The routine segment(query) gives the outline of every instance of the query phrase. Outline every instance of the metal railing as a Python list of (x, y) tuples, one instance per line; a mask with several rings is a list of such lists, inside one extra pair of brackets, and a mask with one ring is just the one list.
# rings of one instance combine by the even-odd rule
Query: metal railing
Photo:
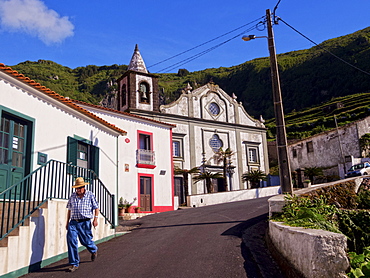
[(140, 149), (138, 149), (137, 152), (137, 162), (138, 164), (142, 164), (155, 165), (155, 152), (150, 150)]
[(85, 181), (90, 183), (85, 187), (94, 193), (99, 204), (100, 212), (107, 222), (115, 227), (115, 204), (114, 195), (110, 193), (103, 183), (99, 179), (97, 175), (91, 170), (57, 161), (51, 159), (48, 163), (28, 175), (20, 181), (0, 193), (0, 211), (1, 215), (0, 224), (0, 240), (4, 238), (19, 226), (24, 225), (25, 221), (39, 208), (50, 199), (68, 199), (72, 193), (74, 182), (76, 177), (83, 177)]

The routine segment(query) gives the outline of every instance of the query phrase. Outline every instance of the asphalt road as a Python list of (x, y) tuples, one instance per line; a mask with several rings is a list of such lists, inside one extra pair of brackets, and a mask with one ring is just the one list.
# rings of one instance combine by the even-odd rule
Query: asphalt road
[(106, 242), (99, 244), (98, 256), (95, 262), (90, 262), (90, 254), (85, 250), (80, 253), (81, 261), (79, 269), (73, 273), (67, 273), (68, 261), (64, 259), (35, 272), (28, 274), (22, 277), (143, 277), (173, 278), (194, 277), (249, 277), (272, 277), (276, 278), (283, 277), (266, 250), (263, 239), (267, 226), (268, 203), (266, 198), (263, 198), (197, 208), (193, 208), (150, 215), (136, 220), (122, 221), (123, 228), (130, 226), (137, 226), (129, 233)]

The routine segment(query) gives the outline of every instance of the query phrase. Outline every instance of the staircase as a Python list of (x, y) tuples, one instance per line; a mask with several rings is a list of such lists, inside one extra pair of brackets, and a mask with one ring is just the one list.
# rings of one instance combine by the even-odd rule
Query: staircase
[[(17, 277), (39, 268), (67, 257), (66, 230), (65, 226), (66, 222), (67, 208), (66, 210), (67, 200), (49, 200), (38, 209), (25, 221), (23, 226), (19, 226), (10, 233), (7, 237), (0, 241), (0, 276), (7, 274), (10, 277)], [(94, 241), (98, 243), (115, 236), (115, 231), (108, 222), (107, 224), (105, 220), (100, 214), (97, 229), (93, 229)]]
[(0, 193), (0, 276), (7, 274), (7, 277), (17, 277), (27, 273), (32, 270), (59, 260), (67, 255), (66, 230), (67, 200), (72, 192), (72, 186), (76, 177), (80, 176), (91, 183), (86, 188), (94, 193), (99, 203), (100, 213), (98, 220), (98, 227), (93, 232), (95, 242), (105, 241), (115, 235), (115, 199), (95, 174), (90, 170), (56, 161), (51, 160), (46, 164), (27, 176), (22, 180)]

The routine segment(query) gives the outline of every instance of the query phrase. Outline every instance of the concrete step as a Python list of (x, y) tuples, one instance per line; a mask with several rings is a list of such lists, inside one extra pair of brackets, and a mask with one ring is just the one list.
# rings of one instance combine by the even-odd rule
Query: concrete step
[[(3, 223), (3, 228), (2, 226), (1, 234), (3, 235), (8, 232), (9, 229), (14, 225), (18, 224), (18, 216), (16, 213), (16, 217), (10, 217), (10, 218), (5, 215), (5, 217), (0, 218), (0, 228), (2, 223)], [(19, 234), (19, 229), (20, 227), (29, 226), (30, 222), (30, 217), (26, 218), (23, 223), (12, 231), (10, 233), (8, 236), (18, 236)], [(8, 242), (7, 238), (3, 238), (5, 239), (0, 240), (0, 247), (4, 247), (8, 246)], [(40, 213), (38, 212), (41, 210), (35, 210), (31, 215), (31, 217), (39, 217)]]
[[(13, 271), (25, 271), (29, 265), (57, 257), (67, 252), (66, 233), (65, 227), (67, 212), (66, 206), (67, 200), (54, 200), (49, 201), (46, 209), (40, 209), (33, 214), (29, 221), (29, 226), (20, 226), (17, 231), (18, 235), (13, 234), (0, 241), (0, 276), (8, 274)], [(115, 231), (110, 225), (106, 223), (105, 219), (100, 215), (98, 219), (98, 225), (96, 229), (92, 229), (93, 235), (96, 242), (108, 240), (116, 235)]]

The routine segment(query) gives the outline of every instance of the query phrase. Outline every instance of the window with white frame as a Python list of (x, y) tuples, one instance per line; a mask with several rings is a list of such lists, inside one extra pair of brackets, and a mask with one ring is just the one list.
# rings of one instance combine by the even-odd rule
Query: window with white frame
[(260, 164), (259, 143), (247, 142), (243, 142), (246, 144), (246, 153), (248, 164), (252, 164), (257, 165), (255, 164)]
[(173, 157), (178, 158), (182, 157), (182, 144), (181, 140), (178, 140), (174, 139), (173, 142)]
[(251, 146), (248, 150), (248, 154), (249, 162), (252, 163), (256, 163), (260, 162), (258, 160), (258, 152), (257, 148), (253, 148)]

